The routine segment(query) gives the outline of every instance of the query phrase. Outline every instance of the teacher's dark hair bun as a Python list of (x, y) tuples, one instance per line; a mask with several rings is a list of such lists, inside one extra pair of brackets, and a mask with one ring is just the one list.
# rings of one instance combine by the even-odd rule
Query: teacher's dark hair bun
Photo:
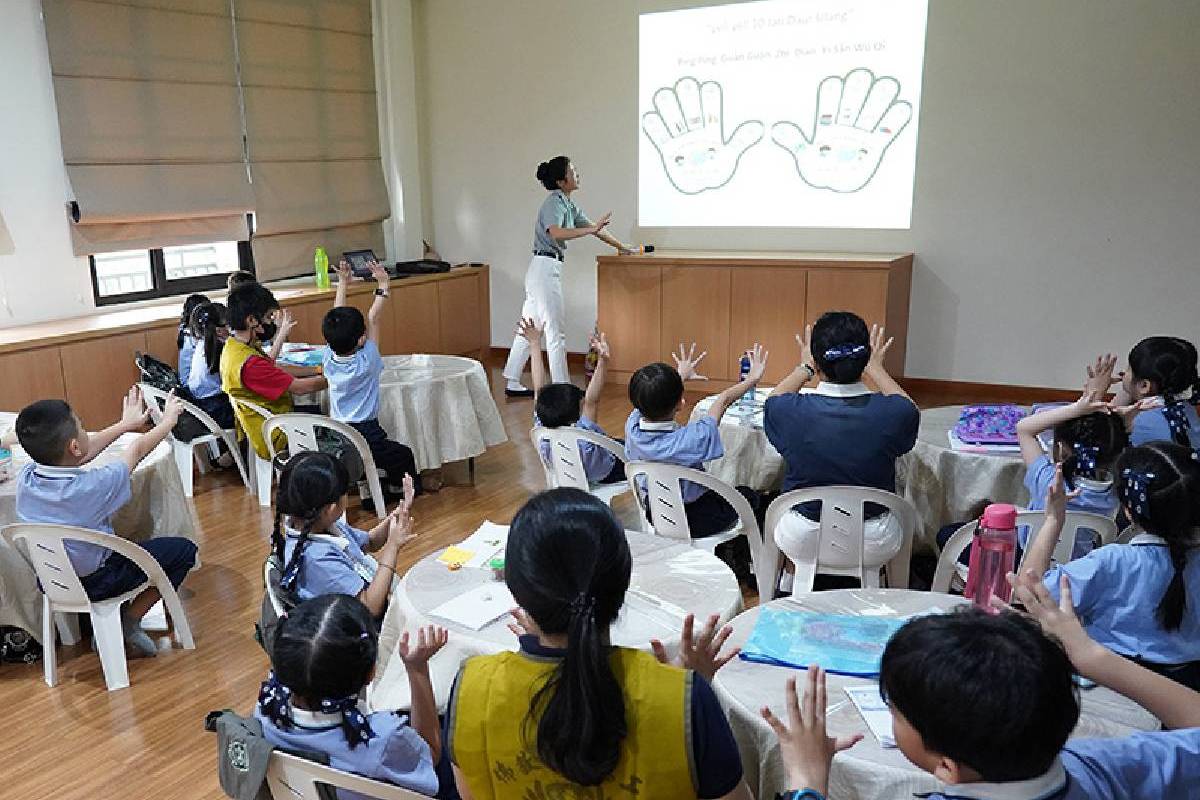
[(565, 179), (570, 162), (569, 156), (559, 155), (547, 161), (540, 163), (537, 169), (536, 178), (547, 190), (554, 190), (558, 188), (558, 182)]

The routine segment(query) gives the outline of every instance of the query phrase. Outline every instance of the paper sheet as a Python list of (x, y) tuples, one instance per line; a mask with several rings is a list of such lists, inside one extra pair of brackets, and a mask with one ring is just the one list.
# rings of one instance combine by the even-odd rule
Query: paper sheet
[(456, 597), (431, 610), (431, 615), (463, 626), (476, 631), (480, 630), (510, 612), (516, 604), (511, 594), (502, 582), (489, 582)]
[(897, 747), (893, 734), (891, 713), (886, 704), (881, 698), (878, 685), (872, 684), (863, 686), (845, 687), (844, 691), (853, 703), (873, 734), (877, 739), (882, 747), (889, 748)]
[(464, 568), (485, 569), (489, 568), (489, 563), (494, 557), (503, 555), (506, 545), (509, 526), (495, 524), (489, 521), (484, 521), (475, 532), (457, 545), (458, 550), (471, 553), (466, 559), (460, 562)]

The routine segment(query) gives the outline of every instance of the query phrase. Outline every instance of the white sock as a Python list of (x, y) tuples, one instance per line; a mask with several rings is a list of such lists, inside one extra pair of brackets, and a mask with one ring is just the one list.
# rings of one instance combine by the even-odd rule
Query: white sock
[(526, 387), (518, 380), (512, 380), (508, 380), (506, 385), (506, 389), (516, 391), (525, 390)]

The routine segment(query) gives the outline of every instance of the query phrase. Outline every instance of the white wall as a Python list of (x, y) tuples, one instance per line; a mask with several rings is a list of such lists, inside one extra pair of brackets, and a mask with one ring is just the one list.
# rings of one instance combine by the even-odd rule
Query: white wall
[(3, 0), (0, 6), (0, 104), (5, 121), (0, 126), (0, 210), (12, 240), (12, 249), (0, 250), (0, 327), (88, 313), (94, 307), (88, 262), (73, 255), (65, 207), (68, 195), (46, 45), (38, 0)]
[[(1166, 332), (1200, 340), (1200, 162), (1195, 145), (1200, 139), (1200, 4), (1184, 0), (931, 1), (912, 230), (878, 231), (693, 229), (637, 231), (636, 220), (637, 13), (706, 3), (680, 0), (531, 0), (491, 4), (472, 0), (415, 0), (425, 226), (445, 258), (491, 262), (493, 343), (507, 346), (520, 304), (535, 212), (544, 192), (532, 177), (538, 162), (560, 151), (571, 155), (584, 177), (577, 201), (594, 215), (612, 209), (616, 236), (675, 248), (915, 251), (907, 374), (935, 378), (1067, 387), (1077, 385), (1084, 360), (1102, 349), (1124, 353), (1141, 336)], [(572, 350), (582, 349), (595, 315), (595, 256), (604, 246), (590, 240), (572, 244), (564, 273)]]

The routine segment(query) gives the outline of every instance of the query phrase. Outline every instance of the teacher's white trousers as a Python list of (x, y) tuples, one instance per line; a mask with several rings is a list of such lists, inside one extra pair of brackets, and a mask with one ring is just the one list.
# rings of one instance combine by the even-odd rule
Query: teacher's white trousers
[[(520, 316), (531, 318), (543, 326), (543, 344), (548, 356), (551, 382), (562, 383), (570, 381), (566, 353), (566, 337), (564, 323), (564, 305), (561, 280), (562, 263), (553, 258), (535, 255), (530, 262), (525, 279), (525, 299)], [(503, 374), (509, 381), (520, 381), (530, 355), (528, 343), (519, 333), (515, 338)]]

